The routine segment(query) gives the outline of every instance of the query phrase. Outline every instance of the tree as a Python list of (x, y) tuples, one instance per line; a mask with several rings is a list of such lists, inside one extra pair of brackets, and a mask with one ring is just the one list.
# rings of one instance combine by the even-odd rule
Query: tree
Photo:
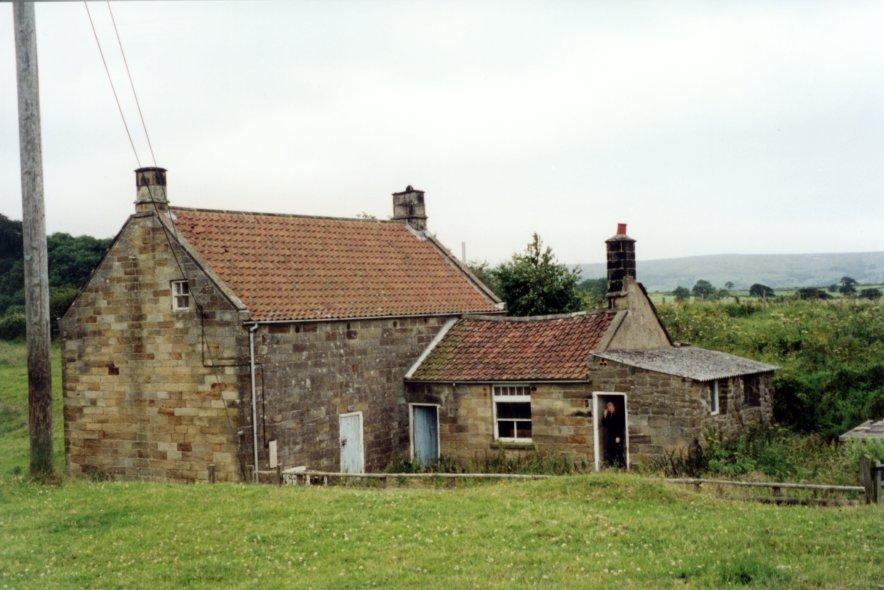
[(493, 270), (486, 261), (472, 261), (467, 263), (467, 267), (473, 275), (477, 278), (497, 295), (500, 297), (500, 293), (497, 288), (496, 281)]
[(796, 290), (796, 297), (803, 300), (816, 299), (830, 299), (830, 295), (825, 291), (821, 289), (813, 287), (807, 287)]
[(586, 279), (577, 284), (578, 291), (583, 297), (586, 303), (585, 307), (590, 308), (598, 307), (606, 301), (607, 287), (607, 280), (604, 278), (598, 278), (594, 279)]
[(882, 291), (877, 288), (865, 288), (860, 291), (859, 296), (861, 298), (872, 300), (879, 300), (882, 296)]
[(774, 291), (771, 287), (758, 283), (756, 283), (750, 286), (749, 292), (750, 296), (765, 299), (769, 298), (774, 296)]
[(535, 232), (524, 253), (514, 254), (511, 260), (494, 269), (491, 273), (510, 314), (518, 316), (564, 313), (579, 311), (582, 307), (582, 301), (577, 289), (578, 271), (557, 262), (551, 249), (544, 246), (539, 236)]
[(851, 277), (845, 276), (841, 278), (840, 283), (838, 290), (842, 295), (852, 295), (856, 293), (856, 289), (857, 281)]
[(830, 284), (827, 288), (828, 293), (835, 293), (838, 291), (839, 285), (836, 283), (832, 283), (834, 284)]
[(672, 291), (672, 295), (675, 297), (676, 301), (684, 301), (688, 299), (691, 295), (691, 291), (685, 287), (679, 286), (674, 290)]
[(696, 282), (692, 289), (692, 294), (696, 297), (702, 299), (710, 299), (714, 297), (716, 290), (709, 281), (701, 279)]
[[(47, 237), (50, 296), (50, 300), (54, 297), (67, 297), (70, 289), (77, 290), (83, 286), (111, 244), (111, 239), (99, 239), (89, 236), (79, 236), (75, 237), (65, 233), (54, 233)], [(22, 226), (20, 221), (11, 220), (0, 214), (0, 316), (15, 306), (24, 305), (24, 271), (22, 247)], [(57, 295), (56, 290), (65, 292)]]
[(727, 281), (724, 286), (727, 290), (731, 290), (734, 289), (735, 285), (736, 284), (731, 281)]
[(715, 298), (718, 299), (725, 299), (731, 296), (730, 292), (726, 289), (719, 289), (715, 294)]

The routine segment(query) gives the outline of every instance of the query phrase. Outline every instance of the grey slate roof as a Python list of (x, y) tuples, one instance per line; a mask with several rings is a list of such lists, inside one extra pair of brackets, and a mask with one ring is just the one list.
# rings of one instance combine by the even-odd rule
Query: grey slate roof
[(839, 436), (839, 441), (870, 439), (884, 439), (884, 418), (877, 420), (869, 420), (863, 423)]
[(689, 378), (698, 381), (708, 381), (744, 375), (769, 372), (779, 369), (775, 366), (721, 352), (690, 346), (641, 350), (610, 350), (594, 353), (594, 356), (647, 370)]

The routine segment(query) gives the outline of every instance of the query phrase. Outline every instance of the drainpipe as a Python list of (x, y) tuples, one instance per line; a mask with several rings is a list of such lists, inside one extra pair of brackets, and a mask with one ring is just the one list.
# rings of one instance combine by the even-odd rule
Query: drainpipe
[(255, 331), (259, 328), (257, 323), (251, 326), (249, 330), (250, 363), (251, 383), (251, 396), (253, 435), (253, 459), (254, 463), (253, 478), (256, 483), (258, 482), (258, 452), (257, 415), (256, 392), (255, 352), (254, 351), (254, 337)]

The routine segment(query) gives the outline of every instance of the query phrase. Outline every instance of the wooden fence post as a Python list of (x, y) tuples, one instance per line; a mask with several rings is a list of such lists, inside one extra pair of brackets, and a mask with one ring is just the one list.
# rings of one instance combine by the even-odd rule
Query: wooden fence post
[(877, 503), (884, 503), (884, 463), (876, 461), (874, 469), (874, 498)]
[(865, 493), (865, 502), (868, 503), (875, 501), (875, 493), (873, 477), (874, 475), (871, 462), (867, 457), (863, 456), (859, 459), (860, 483), (864, 489)]
[(216, 480), (216, 466), (213, 464), (209, 464), (208, 467), (208, 481), (210, 484), (214, 484)]

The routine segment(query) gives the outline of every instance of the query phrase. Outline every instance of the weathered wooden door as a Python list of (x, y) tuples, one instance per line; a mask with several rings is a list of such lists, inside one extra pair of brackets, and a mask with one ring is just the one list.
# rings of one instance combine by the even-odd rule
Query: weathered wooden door
[(439, 458), (438, 431), (438, 407), (433, 405), (412, 405), (413, 454), (415, 461), (422, 466), (436, 463)]
[(362, 418), (362, 412), (340, 414), (339, 421), (340, 465), (343, 473), (364, 473), (363, 429)]

